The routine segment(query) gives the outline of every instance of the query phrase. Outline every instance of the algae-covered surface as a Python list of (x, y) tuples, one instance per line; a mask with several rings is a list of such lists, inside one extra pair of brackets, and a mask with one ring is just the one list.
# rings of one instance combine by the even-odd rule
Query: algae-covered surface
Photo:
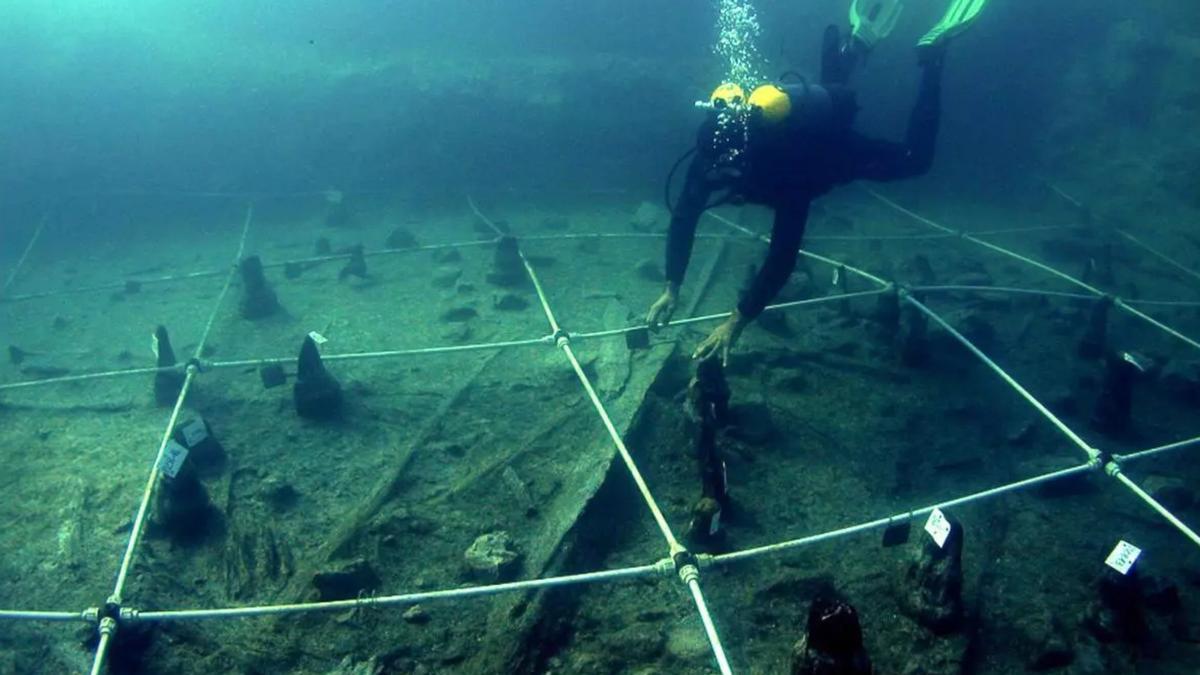
[[(161, 526), (156, 500), (122, 600), (139, 611), (265, 605), (422, 592), (655, 563), (668, 555), (665, 543), (565, 356), (549, 342), (508, 348), (325, 363), (345, 392), (341, 419), (322, 422), (297, 417), (289, 385), (265, 389), (255, 366), (201, 370), (185, 407), (204, 417), (228, 455), (224, 469), (201, 480), (211, 505), (209, 527), (186, 538)], [(964, 617), (958, 629), (939, 636), (905, 612), (906, 566), (927, 539), (917, 518), (907, 543), (883, 547), (880, 528), (832, 538), (764, 558), (704, 568), (701, 583), (730, 660), (738, 672), (785, 672), (812, 599), (829, 593), (853, 602), (862, 618), (867, 648), (880, 673), (1018, 673), (1065, 652), (1069, 673), (1192, 673), (1200, 662), (1200, 582), (1196, 547), (1115, 481), (1095, 473), (946, 510), (964, 525)], [(789, 309), (747, 330), (727, 369), (735, 423), (718, 437), (732, 500), (716, 540), (692, 545), (696, 552), (721, 553), (827, 532), (1083, 463), (1087, 456), (942, 330), (930, 326), (926, 361), (902, 363), (893, 328), (879, 320), (875, 297)], [(122, 624), (113, 651), (114, 673), (714, 672), (715, 664), (692, 600), (673, 575), (543, 591), (267, 618)], [(294, 356), (309, 330), (325, 335), (324, 355), (541, 338), (551, 332), (531, 285), (495, 286), (491, 244), (368, 256), (369, 278), (337, 279), (342, 260), (310, 266), (294, 279), (270, 263), (310, 255), (318, 238), (379, 251), (395, 228), (407, 229), (421, 245), (489, 240), (494, 236), (464, 204), (410, 214), (392, 204), (350, 198), (353, 222), (329, 226), (330, 204), (255, 205), (245, 252), (262, 256), (284, 312), (254, 322), (238, 316), (238, 279), (217, 313), (201, 362)], [(81, 612), (107, 598), (170, 410), (155, 405), (149, 374), (2, 392), (0, 439), (5, 455), (0, 606)], [(1109, 344), (1146, 355), (1157, 371), (1137, 384), (1132, 426), (1122, 437), (1103, 436), (1090, 422), (1103, 367), (1076, 354), (1091, 305), (1077, 299), (960, 290), (924, 298), (1097, 449), (1124, 453), (1195, 435), (1195, 405), (1165, 373), (1197, 359), (1189, 346), (1115, 309), (1109, 321)], [(569, 333), (637, 325), (660, 290), (661, 238), (562, 238), (589, 233), (646, 234), (663, 226), (632, 198), (577, 203), (482, 200), (479, 207), (518, 235), (559, 322)], [(193, 352), (225, 281), (222, 275), (3, 303), (3, 339), (36, 354), (2, 367), (3, 381), (153, 365), (149, 334), (162, 323), (183, 359)], [(648, 348), (631, 351), (621, 336), (572, 343), (671, 528), (684, 542), (700, 485), (684, 394), (692, 366), (687, 356), (712, 323), (653, 333)], [(822, 202), (810, 227), (811, 249), (904, 283), (1012, 286), (1074, 292), (1060, 280), (957, 238), (865, 241), (853, 236), (928, 234), (928, 228), (854, 190)], [(224, 269), (231, 263), (245, 212), (231, 204), (190, 241), (156, 239), (151, 227), (113, 251), (73, 248), (63, 230), (50, 227), (22, 271), (14, 294), (82, 288), (155, 274)], [(1141, 547), (1147, 633), (1138, 641), (1098, 639), (1090, 628), (1106, 555), (1122, 538)], [(0, 672), (79, 673), (90, 665), (94, 628), (78, 625), (13, 624), (0, 641)], [(683, 298), (698, 314), (727, 311), (763, 244), (741, 239), (700, 239)], [(1128, 465), (1127, 473), (1189, 523), (1197, 518), (1195, 464), (1182, 455)], [(1124, 297), (1185, 299), (1188, 288), (1135, 248), (1115, 248), (1105, 282)], [(945, 200), (922, 212), (956, 229), (987, 230), (1060, 223), (1070, 214), (1048, 201), (1027, 210), (960, 208)], [(1073, 229), (1050, 229), (988, 238), (1075, 274), (1097, 255)], [(514, 561), (492, 576), (470, 568), (465, 554), (479, 536), (505, 532)], [(830, 267), (811, 260), (795, 273), (783, 300), (838, 294)], [(1189, 336), (1200, 332), (1195, 309), (1153, 306), (1146, 310)], [(724, 217), (764, 232), (769, 213), (726, 208)], [(703, 234), (737, 234), (714, 219), (704, 220)], [(319, 590), (315, 579), (341, 581), (338, 590)], [(851, 276), (849, 290), (868, 290), (869, 282)]]

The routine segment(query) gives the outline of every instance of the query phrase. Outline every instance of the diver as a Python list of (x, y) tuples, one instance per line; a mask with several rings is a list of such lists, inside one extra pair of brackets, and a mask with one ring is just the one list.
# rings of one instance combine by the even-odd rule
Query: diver
[(767, 258), (743, 292), (730, 317), (697, 346), (692, 357), (700, 360), (719, 355), (723, 363), (744, 329), (780, 291), (795, 268), (811, 202), (836, 186), (856, 180), (892, 181), (926, 174), (932, 163), (940, 115), (940, 83), (947, 43), (972, 24), (987, 0), (953, 0), (943, 19), (917, 42), (918, 63), (922, 71), (916, 103), (911, 112), (904, 142), (893, 142), (865, 137), (852, 128), (857, 108), (854, 92), (846, 86), (853, 66), (893, 29), (903, 6), (900, 0), (854, 0), (850, 9), (851, 31), (843, 40), (836, 26), (828, 26), (823, 37), (820, 84), (798, 83), (765, 84), (754, 89), (748, 97), (739, 85), (727, 82), (715, 88), (708, 102), (696, 104), (710, 110), (701, 126), (680, 198), (671, 208), (672, 215), (666, 248), (666, 289), (648, 311), (647, 324), (652, 328), (668, 324), (673, 314), (692, 250), (698, 221), (704, 210), (726, 203), (758, 203), (773, 208), (775, 215)]

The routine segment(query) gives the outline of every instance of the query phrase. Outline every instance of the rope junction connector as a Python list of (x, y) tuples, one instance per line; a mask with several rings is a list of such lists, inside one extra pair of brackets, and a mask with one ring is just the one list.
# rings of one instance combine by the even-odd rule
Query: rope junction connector
[(116, 634), (122, 621), (123, 610), (120, 604), (120, 598), (114, 595), (109, 597), (103, 606), (98, 608), (91, 608), (85, 611), (85, 617), (94, 611), (95, 617), (98, 621), (98, 634), (102, 637), (106, 636), (111, 637)]
[(1118, 462), (1114, 460), (1110, 460), (1103, 464), (1104, 470), (1107, 475), (1114, 478), (1121, 474), (1122, 472), (1121, 468)]
[(675, 564), (672, 558), (668, 557), (656, 561), (653, 565), (654, 571), (658, 574), (664, 576), (670, 576), (675, 570)]
[(100, 607), (91, 607), (82, 611), (80, 615), (82, 620), (88, 623), (97, 624), (100, 619)]
[(686, 585), (690, 584), (693, 581), (698, 581), (700, 574), (699, 570), (700, 564), (695, 555), (685, 549), (673, 553), (672, 560), (676, 571), (681, 581)]
[(197, 357), (193, 357), (186, 362), (186, 367), (185, 372), (193, 376), (199, 373), (205, 372), (206, 368), (204, 362)]
[(101, 619), (108, 617), (119, 620), (122, 609), (120, 596), (113, 595), (106, 599), (104, 606), (99, 609), (99, 615)]
[(564, 329), (558, 328), (551, 336), (556, 346), (561, 349), (565, 346), (570, 344), (571, 340), (570, 334)]

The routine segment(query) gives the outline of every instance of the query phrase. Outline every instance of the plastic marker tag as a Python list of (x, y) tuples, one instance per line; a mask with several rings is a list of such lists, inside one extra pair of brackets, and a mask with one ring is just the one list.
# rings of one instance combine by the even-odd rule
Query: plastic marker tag
[(193, 419), (181, 428), (181, 432), (188, 448), (193, 448), (199, 443), (208, 438), (207, 428), (201, 420)]
[(713, 515), (711, 520), (709, 530), (708, 532), (709, 536), (715, 536), (719, 532), (720, 526), (721, 511), (717, 510)]
[(165, 475), (174, 479), (177, 475), (188, 455), (188, 450), (174, 441), (170, 441), (166, 447), (159, 467), (161, 472)]
[(944, 547), (946, 541), (951, 531), (951, 524), (940, 509), (934, 508), (929, 517), (924, 527), (925, 531), (930, 535), (939, 548)]
[(1140, 555), (1141, 549), (1122, 540), (1118, 543), (1105, 561), (1106, 565), (1124, 575), (1128, 573)]
[(328, 339), (316, 331), (313, 331), (308, 334), (308, 338), (312, 339), (315, 344), (319, 346), (324, 344), (324, 343), (328, 342)]
[(156, 334), (152, 332), (151, 349), (153, 354), (156, 360), (159, 355), (159, 340)]
[(832, 281), (832, 285), (836, 287), (840, 285), (840, 272), (842, 268), (838, 267), (833, 269)]

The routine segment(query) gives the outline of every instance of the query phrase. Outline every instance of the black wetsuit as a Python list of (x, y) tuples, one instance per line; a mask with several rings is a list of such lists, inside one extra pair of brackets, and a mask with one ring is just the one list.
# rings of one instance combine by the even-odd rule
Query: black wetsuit
[[(752, 120), (747, 147), (737, 176), (721, 170), (711, 143), (715, 114), (701, 127), (696, 155), (690, 165), (682, 194), (673, 212), (666, 250), (666, 277), (673, 284), (681, 284), (690, 258), (698, 220), (714, 195), (725, 194), (725, 199), (764, 204), (776, 210), (767, 258), (737, 304), (740, 315), (753, 320), (782, 288), (794, 269), (812, 201), (837, 186), (858, 179), (889, 181), (921, 175), (931, 167), (940, 115), (941, 58), (924, 63), (917, 100), (910, 116), (905, 142), (900, 143), (868, 138), (851, 129), (856, 108), (852, 91), (836, 85), (818, 87), (791, 85), (783, 87), (793, 102), (793, 113), (775, 128)], [(815, 116), (809, 106), (820, 109)]]

